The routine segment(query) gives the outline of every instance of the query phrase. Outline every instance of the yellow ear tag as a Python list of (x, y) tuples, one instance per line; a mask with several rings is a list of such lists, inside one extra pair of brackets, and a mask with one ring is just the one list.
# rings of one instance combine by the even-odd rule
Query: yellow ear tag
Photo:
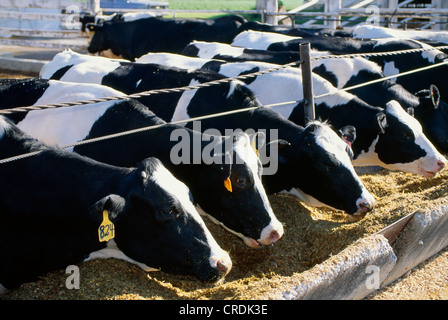
[(103, 220), (101, 224), (98, 229), (99, 242), (109, 241), (109, 240), (114, 238), (115, 234), (115, 228), (113, 223), (109, 220), (108, 211), (104, 209), (103, 214)]
[(257, 149), (256, 150), (256, 146), (255, 141), (252, 141), (251, 144), (251, 146), (255, 152), (257, 156), (258, 157), (259, 157), (259, 153)]
[(228, 178), (224, 181), (224, 185), (226, 189), (230, 192), (232, 192), (232, 186), (231, 182), (230, 177)]

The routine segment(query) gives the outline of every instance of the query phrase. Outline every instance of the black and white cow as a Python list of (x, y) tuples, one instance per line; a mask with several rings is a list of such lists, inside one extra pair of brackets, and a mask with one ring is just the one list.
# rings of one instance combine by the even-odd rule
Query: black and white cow
[(409, 40), (410, 39), (422, 41), (428, 41), (426, 40), (436, 41), (441, 43), (448, 44), (448, 32), (439, 30), (438, 31), (424, 30), (409, 30), (395, 29), (365, 24), (367, 25), (360, 25), (355, 27), (352, 32), (352, 36), (355, 38), (364, 39), (370, 39), (389, 38)]
[(79, 18), (81, 25), (81, 31), (86, 33), (87, 25), (91, 24), (96, 25), (102, 24), (107, 21), (119, 21), (128, 22), (151, 17), (156, 17), (158, 14), (151, 12), (147, 12), (134, 12), (118, 13), (116, 12), (112, 14), (108, 15), (103, 15), (99, 14), (95, 15), (90, 14), (81, 14)]
[(230, 43), (237, 33), (239, 28), (246, 20), (240, 16), (234, 15), (229, 15), (214, 19), (172, 19), (155, 17), (125, 22), (126, 21), (106, 21), (98, 25), (88, 25), (89, 29), (95, 32), (88, 47), (88, 53), (96, 53), (110, 49), (116, 56), (120, 56), (129, 60), (133, 60), (149, 52), (153, 52), (157, 51), (178, 53), (189, 43), (193, 40), (214, 41)]
[[(232, 265), (228, 254), (219, 247), (191, 202), (188, 188), (178, 180), (155, 158), (147, 158), (133, 168), (111, 166), (74, 153), (50, 146), (32, 138), (19, 129), (8, 118), (0, 117), (0, 157), (4, 159), (32, 152), (39, 152), (33, 156), (0, 164), (0, 175), (2, 182), (0, 189), (0, 291), (14, 288), (25, 282), (33, 281), (40, 275), (97, 257), (111, 257), (123, 259), (136, 264), (148, 271), (156, 269), (177, 274), (191, 274), (205, 281), (216, 281), (228, 273)], [(114, 226), (107, 222), (107, 227), (100, 228), (106, 214)], [(103, 238), (108, 231), (110, 238)]]
[[(131, 101), (112, 101), (76, 107), (39, 110), (11, 115), (18, 127), (39, 140), (52, 144), (63, 146), (90, 139), (158, 124), (158, 128), (94, 143), (75, 146), (73, 150), (81, 154), (109, 164), (123, 166), (132, 166), (148, 156), (158, 157), (171, 172), (189, 187), (201, 213), (205, 212), (212, 218), (243, 239), (248, 246), (257, 248), (263, 245), (271, 245), (283, 236), (283, 227), (274, 214), (261, 181), (261, 164), (252, 147), (248, 134), (240, 134), (228, 137), (207, 135), (176, 125), (169, 125), (155, 115), (139, 102)], [(109, 96), (120, 96), (124, 94), (108, 87), (91, 84), (68, 83), (38, 79), (25, 80), (0, 80), (0, 93), (4, 98), (0, 103), (0, 108), (8, 108), (23, 105), (46, 104), (84, 100)], [(171, 151), (181, 144), (188, 144), (182, 151), (182, 159), (176, 159), (177, 155)], [(229, 179), (233, 187), (231, 193), (225, 186), (224, 182)], [(186, 137), (184, 141), (178, 141), (180, 137)], [(210, 156), (209, 163), (204, 156)], [(208, 146), (213, 142), (214, 148)]]
[[(313, 79), (313, 87), (316, 97), (324, 95), (315, 102), (317, 116), (330, 122), (336, 127), (355, 126), (358, 139), (352, 144), (354, 155), (353, 165), (372, 166), (378, 165), (393, 170), (400, 170), (428, 176), (427, 172), (434, 174), (444, 167), (445, 159), (424, 135), (421, 128), (411, 116), (405, 113), (393, 111), (394, 116), (397, 112), (397, 120), (391, 113), (392, 107), (387, 107), (384, 111), (378, 107), (373, 107), (349, 93), (340, 92), (324, 79), (314, 74)], [(249, 81), (248, 86), (263, 105), (292, 101), (279, 107), (273, 107), (276, 112), (300, 125), (304, 124), (303, 106), (294, 102), (303, 98), (301, 69), (297, 68), (290, 68), (261, 75)], [(155, 53), (143, 56), (136, 62), (149, 62), (180, 67), (185, 66), (192, 68), (195, 61), (197, 68), (209, 69), (229, 77), (234, 77), (252, 71), (264, 70), (279, 66), (260, 62), (229, 63), (218, 61), (188, 57), (166, 53)], [(326, 67), (326, 71), (339, 76), (336, 80), (343, 87), (350, 82), (350, 75), (357, 74), (362, 67), (367, 68), (372, 72), (381, 72), (378, 67), (366, 65), (362, 58), (347, 60), (334, 59), (328, 60), (317, 60), (314, 68)], [(375, 128), (368, 125), (373, 124), (379, 115), (386, 117), (394, 127), (384, 125), (380, 126), (376, 125), (376, 135), (371, 136)], [(401, 140), (398, 132), (412, 131), (415, 139)], [(384, 106), (396, 96), (391, 94), (389, 101), (387, 94), (382, 98)], [(333, 119), (333, 113), (327, 110), (332, 110), (339, 115)], [(413, 102), (419, 104), (417, 96)], [(394, 109), (400, 107), (393, 103)], [(347, 74), (341, 75), (343, 69)], [(377, 94), (384, 93), (384, 89)], [(329, 93), (333, 94), (329, 96), (324, 96)], [(351, 109), (357, 109), (354, 113)]]
[[(259, 61), (277, 64), (286, 64), (291, 62), (298, 61), (301, 59), (300, 53), (296, 51), (272, 51), (257, 49), (252, 49), (230, 45), (229, 44), (214, 42), (194, 41), (187, 45), (181, 53), (182, 55), (207, 59), (223, 60), (231, 62), (250, 61)], [(137, 62), (144, 61), (144, 55), (137, 60)]]
[[(304, 38), (289, 36), (277, 33), (250, 31), (246, 31), (237, 35), (231, 44), (238, 47), (275, 51), (300, 51), (300, 43), (310, 43), (312, 49), (331, 52), (333, 54), (366, 53), (375, 52), (390, 52), (399, 50), (428, 48), (433, 49), (430, 45), (414, 40), (395, 39), (391, 38), (379, 39), (362, 39), (338, 37), (312, 38)], [(448, 55), (438, 50), (420, 52), (372, 57), (368, 59), (379, 64), (386, 76), (390, 76), (402, 72), (430, 65), (447, 61)], [(436, 85), (440, 91), (442, 99), (448, 95), (448, 87), (446, 83), (444, 75), (448, 67), (444, 65), (435, 68), (423, 71), (417, 73), (396, 78), (396, 82), (401, 85), (409, 91), (413, 93), (429, 88), (432, 85)]]
[[(405, 109), (414, 114), (415, 118), (421, 123), (424, 133), (440, 152), (448, 153), (448, 115), (446, 111), (446, 103), (440, 100), (440, 94), (436, 86), (431, 85), (428, 89), (421, 90), (413, 95), (403, 87), (392, 80), (386, 80), (366, 86), (352, 89), (349, 91), (371, 105), (384, 106), (388, 101), (395, 100)], [(204, 59), (204, 65), (210, 59), (224, 60), (229, 62), (248, 61), (259, 61), (280, 64), (285, 64), (300, 60), (300, 53), (295, 51), (274, 51), (250, 49), (236, 47), (226, 44), (194, 41), (184, 49), (183, 54)], [(378, 64), (359, 57), (350, 59), (332, 59), (312, 60), (313, 71), (332, 83), (338, 89), (346, 88), (373, 80), (380, 79), (385, 76)], [(162, 58), (168, 59), (170, 55), (159, 53), (150, 53), (139, 58), (136, 62), (152, 62), (158, 55)], [(190, 63), (192, 68), (199, 65), (181, 57), (169, 59), (168, 63), (175, 65), (177, 59), (181, 58), (184, 63)], [(326, 56), (329, 52), (311, 50), (312, 57)]]
[[(278, 115), (274, 111), (261, 107), (258, 101), (244, 84), (237, 80), (206, 88), (179, 93), (149, 96), (140, 100), (156, 114), (166, 121), (182, 120), (202, 115), (248, 107), (256, 108), (250, 112), (236, 114), (202, 120), (201, 125), (203, 130), (214, 128), (223, 132), (227, 129), (242, 129), (267, 130), (267, 141), (271, 142), (270, 129), (274, 130), (279, 134), (275, 139), (287, 140), (288, 144), (279, 149), (278, 163), (280, 172), (270, 176), (263, 175), (263, 183), (268, 193), (296, 189), (295, 193), (301, 195), (301, 199), (311, 204), (325, 205), (344, 210), (349, 213), (363, 215), (373, 208), (374, 200), (371, 194), (366, 190), (351, 164), (346, 144), (326, 124), (314, 123), (305, 128), (298, 126)], [(60, 80), (75, 81), (90, 81), (113, 87), (125, 93), (139, 92), (151, 89), (177, 87), (195, 84), (225, 78), (215, 72), (191, 71), (152, 64), (124, 63), (103, 58), (81, 55), (66, 51), (58, 55), (42, 69), (41, 76), (45, 78), (53, 78), (55, 74)], [(340, 188), (340, 183), (344, 183), (344, 188)]]
[(301, 28), (287, 26), (287, 25), (280, 26), (263, 23), (256, 21), (249, 21), (242, 24), (240, 28), (238, 33), (251, 30), (254, 31), (277, 33), (293, 36), (308, 37), (324, 37), (328, 36), (351, 37), (353, 33), (345, 30), (337, 30), (329, 28), (307, 28), (299, 27)]

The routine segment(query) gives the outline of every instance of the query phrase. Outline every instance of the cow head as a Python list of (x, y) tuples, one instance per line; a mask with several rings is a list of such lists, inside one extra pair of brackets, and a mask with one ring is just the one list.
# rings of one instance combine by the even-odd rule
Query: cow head
[(108, 43), (106, 36), (107, 36), (107, 32), (103, 32), (104, 26), (104, 24), (93, 24), (87, 23), (87, 27), (89, 31), (93, 32), (93, 34), (90, 39), (90, 42), (88, 48), (88, 52), (92, 54), (110, 49), (106, 44)]
[(391, 170), (398, 170), (418, 174), (427, 177), (434, 177), (439, 171), (443, 169), (446, 163), (446, 159), (442, 156), (428, 139), (423, 132), (421, 124), (417, 120), (404, 110), (398, 102), (393, 100), (386, 104), (386, 109), (377, 116), (386, 118), (387, 124), (384, 128), (384, 133), (379, 134), (373, 148), (378, 157), (379, 165)]
[(261, 181), (262, 168), (261, 163), (252, 147), (249, 135), (238, 132), (230, 136), (226, 137), (218, 147), (220, 151), (213, 154), (214, 162), (204, 170), (199, 171), (194, 192), (195, 199), (212, 220), (221, 224), (227, 229), (243, 239), (246, 245), (255, 248), (265, 245), (269, 245), (280, 239), (283, 234), (283, 227), (274, 214)]
[(102, 211), (106, 208), (109, 212), (109, 218), (115, 225), (115, 242), (117, 246), (126, 256), (142, 265), (153, 267), (167, 272), (179, 274), (192, 274), (204, 281), (216, 281), (228, 273), (231, 267), (231, 261), (228, 254), (220, 248), (206, 227), (191, 201), (189, 190), (185, 185), (178, 180), (155, 158), (148, 158), (140, 163), (136, 169), (130, 172), (120, 186), (118, 195), (110, 195), (98, 201), (90, 210), (90, 214), (100, 226)]
[[(307, 204), (314, 206), (324, 206), (345, 211), (349, 214), (363, 216), (374, 208), (374, 198), (366, 189), (354, 170), (351, 161), (352, 154), (351, 149), (327, 124), (315, 121), (308, 123), (303, 132), (293, 141), (284, 141), (278, 145), (279, 168), (278, 174), (270, 179), (288, 181), (291, 186), (290, 192), (296, 195)], [(344, 131), (349, 143), (354, 140), (354, 127)]]

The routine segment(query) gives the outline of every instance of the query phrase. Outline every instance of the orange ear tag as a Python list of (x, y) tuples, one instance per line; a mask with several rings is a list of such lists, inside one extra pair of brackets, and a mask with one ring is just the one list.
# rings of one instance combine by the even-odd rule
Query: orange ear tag
[(105, 210), (103, 212), (103, 220), (101, 224), (98, 229), (99, 242), (109, 241), (109, 240), (114, 238), (115, 234), (115, 230), (114, 225), (109, 219), (108, 212), (109, 211)]
[(224, 181), (224, 185), (226, 189), (230, 192), (232, 192), (232, 186), (231, 182), (230, 177), (228, 178)]

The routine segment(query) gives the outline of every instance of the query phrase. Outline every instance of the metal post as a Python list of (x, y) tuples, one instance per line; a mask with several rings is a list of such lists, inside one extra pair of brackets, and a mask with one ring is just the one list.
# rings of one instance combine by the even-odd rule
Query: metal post
[(310, 47), (310, 43), (300, 43), (300, 55), (302, 62), (301, 68), (302, 70), (302, 87), (304, 99), (304, 108), (305, 124), (310, 121), (315, 119), (315, 111), (313, 90), (312, 71), (311, 64)]

